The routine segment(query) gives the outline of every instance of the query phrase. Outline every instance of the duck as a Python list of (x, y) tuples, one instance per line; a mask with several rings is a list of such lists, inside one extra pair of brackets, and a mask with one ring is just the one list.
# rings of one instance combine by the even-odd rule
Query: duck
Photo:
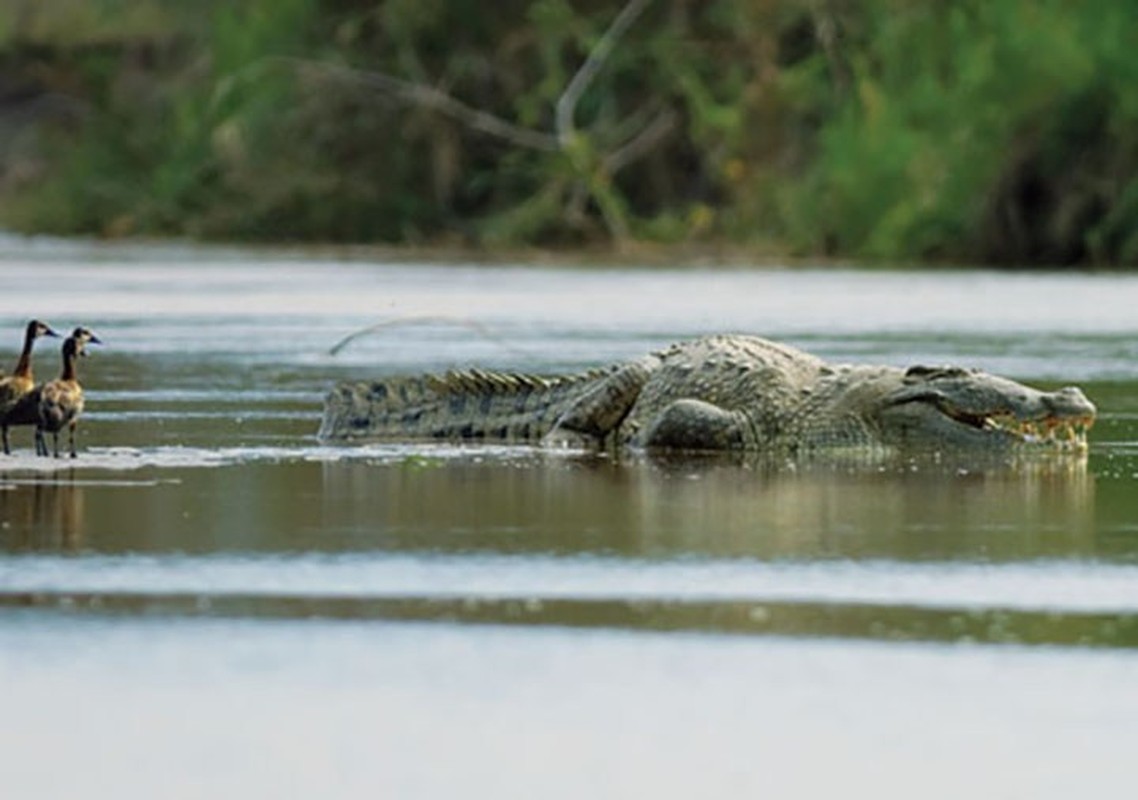
[(9, 427), (14, 424), (33, 424), (35, 419), (29, 419), (21, 423), (12, 413), (20, 404), (21, 400), (30, 394), (35, 386), (31, 359), (33, 347), (36, 340), (43, 336), (60, 337), (48, 324), (34, 318), (26, 325), (23, 347), (12, 374), (0, 378), (0, 430), (4, 454), (10, 455)]
[(59, 378), (37, 387), (32, 394), (35, 400), (37, 416), (35, 437), (37, 454), (44, 456), (49, 455), (43, 433), (50, 432), (53, 436), (53, 452), (55, 457), (59, 457), (59, 432), (66, 426), (69, 431), (70, 457), (76, 458), (76, 431), (79, 417), (84, 407), (83, 389), (78, 380), (76, 365), (78, 357), (86, 355), (86, 344), (102, 344), (101, 340), (88, 329), (78, 326), (64, 342), (62, 348), (63, 369)]

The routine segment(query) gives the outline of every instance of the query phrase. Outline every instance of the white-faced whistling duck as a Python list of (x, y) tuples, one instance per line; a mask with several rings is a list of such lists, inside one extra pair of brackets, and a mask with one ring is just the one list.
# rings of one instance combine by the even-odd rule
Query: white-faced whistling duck
[(62, 349), (63, 368), (60, 378), (46, 383), (34, 390), (34, 395), (38, 397), (38, 420), (36, 424), (36, 450), (39, 455), (48, 456), (44, 435), (45, 431), (53, 434), (54, 456), (59, 458), (58, 433), (66, 426), (69, 431), (70, 457), (77, 457), (75, 438), (78, 420), (84, 405), (83, 390), (77, 379), (76, 361), (78, 357), (86, 355), (85, 348), (87, 343), (102, 344), (90, 330), (79, 327), (65, 340)]
[(43, 336), (56, 337), (60, 336), (43, 321), (33, 320), (27, 323), (23, 347), (12, 374), (8, 376), (0, 377), (0, 427), (4, 454), (10, 454), (9, 427), (16, 424), (34, 424), (36, 420), (35, 413), (14, 414), (22, 399), (28, 396), (34, 389), (34, 380), (31, 362), (32, 351), (35, 340)]

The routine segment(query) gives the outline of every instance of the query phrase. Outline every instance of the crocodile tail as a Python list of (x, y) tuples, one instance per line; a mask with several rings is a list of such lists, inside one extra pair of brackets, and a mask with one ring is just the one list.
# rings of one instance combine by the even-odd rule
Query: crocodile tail
[(608, 372), (598, 371), (549, 378), (517, 373), (498, 373), (472, 369), (435, 375), (391, 378), (371, 381), (347, 381), (337, 384), (326, 397), (319, 437), (324, 440), (393, 439), (477, 440), (511, 442), (539, 441), (582, 391)]

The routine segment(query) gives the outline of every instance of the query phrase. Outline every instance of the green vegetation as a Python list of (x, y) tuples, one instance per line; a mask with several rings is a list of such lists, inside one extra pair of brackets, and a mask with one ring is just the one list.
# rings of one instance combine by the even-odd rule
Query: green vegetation
[(1105, 2), (942, 0), (634, 0), (618, 3), (595, 0), (204, 0), (1, 0), (11, 11), (0, 16), (0, 225), (24, 231), (107, 235), (171, 235), (224, 240), (374, 242), (500, 246), (649, 242), (781, 246), (796, 253), (891, 261), (916, 259), (1011, 264), (1138, 264), (1138, 67), (1130, 32), (1138, 29), (1138, 5)]

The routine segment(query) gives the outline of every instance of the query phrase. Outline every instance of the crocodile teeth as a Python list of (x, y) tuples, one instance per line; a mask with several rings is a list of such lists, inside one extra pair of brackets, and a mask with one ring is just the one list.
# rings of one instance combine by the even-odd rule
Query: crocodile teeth
[(1087, 432), (1094, 424), (1094, 417), (1084, 417), (1062, 420), (1051, 417), (1040, 420), (1019, 420), (1009, 414), (1000, 414), (985, 417), (981, 426), (984, 431), (1000, 432), (1014, 436), (1028, 444), (1044, 444), (1066, 448), (1081, 449), (1086, 447)]

